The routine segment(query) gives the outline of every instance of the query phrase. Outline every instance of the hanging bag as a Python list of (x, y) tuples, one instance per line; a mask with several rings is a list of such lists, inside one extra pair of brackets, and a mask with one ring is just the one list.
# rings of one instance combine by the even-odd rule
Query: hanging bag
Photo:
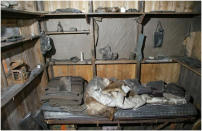
[(162, 26), (160, 21), (159, 20), (156, 28), (156, 31), (154, 33), (154, 48), (161, 47), (163, 43), (164, 31), (164, 30)]

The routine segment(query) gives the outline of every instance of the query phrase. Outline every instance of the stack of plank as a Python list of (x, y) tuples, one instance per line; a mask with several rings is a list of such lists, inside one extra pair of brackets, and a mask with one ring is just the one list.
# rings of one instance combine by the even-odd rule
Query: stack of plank
[(45, 90), (45, 95), (40, 99), (44, 102), (48, 102), (50, 104), (48, 105), (60, 107), (69, 106), (81, 105), (83, 101), (84, 87), (84, 82), (86, 81), (80, 77), (73, 77), (70, 76), (66, 77), (57, 77), (51, 80), (48, 85), (46, 89)]

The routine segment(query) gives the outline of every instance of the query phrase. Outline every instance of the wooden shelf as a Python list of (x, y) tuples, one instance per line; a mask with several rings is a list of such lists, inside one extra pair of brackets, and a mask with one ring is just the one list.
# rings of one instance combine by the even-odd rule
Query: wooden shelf
[(116, 12), (118, 13), (111, 12), (107, 12), (109, 13), (52, 13), (44, 14), (44, 18), (52, 19), (59, 18), (78, 18), (93, 17), (107, 17), (105, 18), (110, 17), (108, 18), (115, 17), (133, 17), (138, 16), (143, 14), (144, 13), (136, 12), (128, 12), (124, 13)]
[[(8, 88), (8, 90), (3, 92), (1, 95), (1, 107), (3, 107), (5, 105), (11, 100), (21, 91), (31, 83), (35, 78), (41, 74), (46, 67), (47, 66), (43, 67), (42, 67), (34, 72), (32, 75), (30, 75), (29, 79), (23, 84), (19, 84), (13, 85), (13, 86)], [(37, 69), (36, 67), (35, 69)]]
[(97, 60), (96, 59), (95, 64), (135, 64), (138, 62), (135, 60), (130, 60), (125, 59), (121, 60)]
[(149, 64), (162, 63), (176, 63), (175, 60), (174, 62), (172, 58), (167, 58), (169, 59), (153, 59), (155, 60), (149, 59), (145, 59), (140, 63), (145, 64)]
[(202, 15), (200, 13), (190, 12), (159, 12), (150, 12), (146, 13), (142, 12), (127, 12), (123, 13), (119, 12), (108, 12), (104, 13), (50, 13), (44, 14), (44, 18), (50, 19), (61, 18), (77, 18), (94, 17), (95, 17), (114, 18), (112, 17), (117, 18), (132, 17), (141, 16), (139, 15), (144, 15), (148, 17), (173, 17), (180, 18), (180, 17), (184, 18), (189, 17), (198, 16)]
[(43, 18), (48, 19), (52, 19), (61, 18), (59, 19), (68, 18), (81, 18), (90, 17), (94, 17), (115, 18), (134, 17), (142, 15), (145, 15), (149, 17), (183, 17), (181, 18), (186, 17), (200, 16), (202, 14), (195, 12), (127, 12), (123, 13), (119, 12), (115, 12), (97, 13), (54, 13), (38, 11), (33, 11), (35, 12), (30, 11), (18, 10), (10, 8), (3, 8), (1, 9), (2, 19), (41, 19)]
[(5, 50), (10, 48), (13, 47), (19, 46), (24, 43), (31, 40), (37, 39), (41, 36), (38, 35), (36, 36), (32, 36), (34, 37), (27, 38), (13, 42), (1, 42), (1, 50)]
[(87, 15), (90, 17), (100, 17), (109, 18), (107, 17), (112, 18), (112, 17), (116, 18), (117, 16), (117, 18), (130, 17), (134, 17), (139, 16), (144, 14), (145, 13), (137, 12), (127, 12), (123, 13), (119, 12), (107, 12), (105, 13), (88, 13)]
[[(136, 60), (120, 59), (118, 60), (96, 60), (95, 63), (96, 65), (103, 64), (136, 64), (137, 62)], [(86, 60), (77, 62), (73, 62), (65, 60), (54, 60), (49, 63), (52, 63), (54, 65), (90, 65), (91, 63), (91, 61), (90, 60)], [(144, 64), (148, 64), (157, 63), (155, 64), (162, 63), (176, 63), (175, 61), (171, 60), (167, 61), (163, 60), (159, 60), (147, 61), (144, 60), (140, 63)]]
[[(59, 60), (55, 60), (50, 62), (51, 63), (54, 65), (90, 65), (91, 63), (91, 61), (89, 60), (87, 60), (76, 62), (67, 61), (63, 60), (65, 61)], [(133, 64), (137, 63), (136, 60), (97, 60), (96, 59), (95, 64)]]
[(50, 64), (57, 65), (90, 65), (91, 63), (91, 61), (89, 60), (87, 60), (75, 62), (64, 60), (54, 60), (50, 62)]
[(181, 65), (192, 71), (198, 75), (201, 76), (201, 68), (196, 68), (187, 64), (188, 63), (185, 63), (182, 61), (176, 58), (173, 58), (174, 62), (175, 61)]
[(34, 12), (28, 11), (18, 10), (10, 8), (1, 8), (1, 18), (4, 19), (28, 19), (41, 18), (39, 17), (43, 16), (44, 13), (38, 12)]
[(70, 34), (88, 34), (91, 32), (88, 30), (80, 30), (76, 31), (73, 32), (71, 31), (59, 32), (46, 32), (46, 35), (57, 35)]
[(47, 13), (42, 16), (46, 19), (52, 19), (61, 18), (59, 19), (64, 18), (85, 18), (86, 15), (87, 17), (87, 13)]

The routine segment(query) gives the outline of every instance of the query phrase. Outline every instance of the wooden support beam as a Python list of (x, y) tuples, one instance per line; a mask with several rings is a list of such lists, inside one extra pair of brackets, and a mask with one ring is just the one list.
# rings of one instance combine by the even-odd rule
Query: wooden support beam
[[(137, 61), (136, 72), (136, 77), (139, 82), (140, 82), (141, 74), (141, 61)], [(142, 32), (142, 24), (138, 23), (137, 28), (137, 33), (136, 42), (138, 45), (138, 40), (139, 36)]]
[(93, 13), (93, 1), (91, 0), (88, 2), (89, 9), (89, 13)]
[(138, 1), (138, 8), (139, 12), (142, 12), (143, 14), (145, 7), (145, 1)]
[(1, 76), (3, 81), (2, 81), (4, 85), (4, 88), (7, 88), (8, 87), (8, 83), (5, 72), (4, 67), (1, 61)]
[[(91, 42), (91, 52), (92, 56), (91, 60), (92, 68), (93, 76), (94, 78), (97, 74), (95, 62), (96, 60), (96, 54), (95, 50), (96, 52), (95, 45), (95, 25), (94, 27), (95, 22), (94, 24), (95, 21), (93, 17), (91, 17), (90, 20), (90, 28)], [(91, 1), (93, 0), (89, 1), (89, 12), (92, 13), (93, 13), (93, 1)]]
[(95, 77), (97, 75), (96, 72), (95, 57), (95, 41), (94, 26), (94, 18), (91, 18), (90, 21), (90, 27), (91, 41), (91, 52), (92, 56), (91, 60), (93, 73), (93, 77)]

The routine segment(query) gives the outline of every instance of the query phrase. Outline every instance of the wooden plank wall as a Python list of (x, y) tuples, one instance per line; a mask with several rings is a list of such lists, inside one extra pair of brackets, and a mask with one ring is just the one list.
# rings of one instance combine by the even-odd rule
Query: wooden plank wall
[(194, 1), (145, 1), (145, 12), (156, 11), (169, 11), (184, 12), (192, 12), (194, 9)]
[(180, 75), (178, 83), (180, 86), (184, 87), (188, 94), (192, 96), (193, 100), (193, 102), (198, 109), (201, 110), (201, 76), (200, 76), (188, 69), (182, 66), (181, 65)]
[(39, 94), (38, 92), (40, 92), (39, 89), (43, 88), (42, 75), (41, 75), (38, 77), (18, 94), (17, 95), (17, 96), (12, 99), (14, 100), (12, 100), (2, 108), (1, 109), (1, 129), (13, 129), (11, 130), (17, 129), (21, 129), (19, 126), (19, 124), (26, 115), (30, 112), (30, 113), (32, 112), (33, 113), (39, 109), (41, 105), (40, 103)]
[[(145, 4), (145, 12), (156, 11), (167, 11), (186, 12), (191, 12), (193, 11), (195, 6), (193, 5), (195, 4), (194, 1), (146, 1)], [(44, 1), (44, 7), (45, 11), (53, 11), (59, 8), (75, 8), (80, 10), (84, 12), (88, 12), (88, 7), (89, 9), (88, 2), (89, 1)], [(121, 1), (112, 0), (108, 1), (93, 1), (94, 10), (98, 8), (99, 7), (123, 7), (127, 9), (131, 8), (136, 9), (138, 9), (138, 1)]]
[(56, 9), (67, 8), (73, 8), (81, 10), (83, 12), (88, 12), (88, 1), (43, 1), (44, 11), (55, 11)]
[[(83, 12), (87, 13), (89, 9), (88, 2), (89, 1), (44, 1), (43, 3), (44, 7), (44, 11), (53, 11), (59, 8), (75, 8), (81, 10)], [(126, 9), (133, 8), (138, 9), (138, 2), (136, 1), (116, 1), (113, 0), (109, 1), (93, 1), (94, 10), (99, 7), (123, 7), (128, 8)]]
[[(25, 117), (28, 112), (33, 112), (40, 108), (40, 96), (44, 93), (44, 89), (47, 84), (47, 77), (45, 72), (38, 77), (21, 92), (15, 97), (12, 99), (15, 101), (11, 101), (4, 107), (3, 107), (1, 111), (2, 117), (2, 129), (20, 129), (18, 123)], [(5, 51), (7, 52), (2, 52), (1, 59), (2, 59), (2, 63), (4, 66), (6, 75), (8, 76), (9, 72), (9, 68), (8, 63), (13, 60), (20, 59), (24, 59), (25, 63), (26, 63), (30, 66), (30, 70), (34, 68), (38, 64), (42, 63), (43, 61), (42, 57), (43, 56), (39, 57), (40, 54), (39, 49), (40, 51), (39, 44), (39, 40), (34, 40), (34, 41), (26, 43), (24, 45), (17, 48), (12, 49)], [(3, 92), (8, 90), (10, 86), (14, 85), (11, 80), (8, 80), (8, 87), (1, 86), (1, 90)]]
[(17, 1), (18, 3), (18, 4), (15, 8), (15, 9), (22, 10), (32, 11), (36, 11), (36, 5), (35, 1), (26, 1), (21, 0)]
[[(8, 103), (2, 108), (1, 109), (1, 129), (20, 129), (19, 124), (22, 119), (30, 112), (34, 112), (38, 109), (39, 109), (41, 105), (40, 102), (40, 97), (43, 93), (44, 89), (42, 89), (46, 86), (47, 82), (47, 75), (44, 71), (42, 74), (33, 81), (18, 94)], [(3, 49), (1, 52), (1, 61), (7, 77), (9, 76), (9, 72), (10, 70), (9, 66), (10, 62), (14, 60), (21, 59), (25, 61), (25, 63), (29, 65), (31, 71), (38, 64), (44, 64), (44, 60), (40, 50), (40, 42), (39, 38), (34, 40), (25, 42), (22, 46), (20, 46), (10, 49), (4, 51)], [(38, 22), (35, 20), (22, 20), (10, 19), (8, 20), (2, 19), (1, 23), (3, 26), (10, 27), (19, 27), (20, 33), (20, 34), (25, 37), (30, 37), (32, 33), (36, 35), (39, 34), (38, 26)], [(31, 1), (20, 1), (19, 8), (19, 9), (23, 9), (33, 11), (37, 10), (36, 9), (35, 2)], [(1, 93), (8, 90), (10, 86), (14, 85), (13, 84), (12, 81), (8, 81), (8, 86), (1, 86)], [(2, 67), (1, 70), (2, 72)]]
[(136, 65), (134, 64), (110, 64), (108, 65), (97, 65), (97, 75), (101, 77), (112, 78), (112, 77), (116, 78), (120, 80), (135, 78)]
[[(92, 73), (93, 75), (91, 65), (56, 65), (58, 66), (53, 66), (53, 69), (54, 77), (63, 76), (80, 76), (84, 78), (84, 79), (88, 81), (92, 79)], [(49, 75), (50, 77), (50, 74)]]
[(93, 1), (94, 10), (98, 8), (99, 7), (120, 7), (118, 8), (124, 7), (125, 9), (134, 8), (132, 9), (137, 9), (138, 11), (138, 1), (119, 1), (111, 0), (109, 1)]
[(180, 65), (177, 63), (165, 63), (161, 64), (142, 64), (141, 71), (141, 81), (142, 83), (146, 83), (152, 81), (158, 80), (162, 80), (168, 83), (169, 82), (177, 82), (179, 77), (180, 71)]
[(190, 57), (193, 57), (201, 61), (201, 32), (191, 32), (189, 37), (186, 38), (183, 43), (185, 45), (186, 49), (186, 55)]
[[(141, 81), (142, 83), (146, 83), (150, 81), (159, 80), (163, 80), (166, 82), (177, 82), (178, 80), (179, 75), (180, 71), (180, 65), (176, 63), (166, 63), (162, 64), (142, 64), (141, 75)], [(97, 76), (109, 78), (113, 78), (112, 77), (116, 78), (120, 80), (136, 78), (135, 73), (136, 69), (135, 71), (136, 64), (108, 64), (104, 65), (96, 65), (97, 71)], [(84, 79), (88, 81), (92, 79), (92, 70), (90, 65), (57, 65), (53, 66), (54, 75), (55, 77), (60, 76), (80, 76), (84, 78)]]

